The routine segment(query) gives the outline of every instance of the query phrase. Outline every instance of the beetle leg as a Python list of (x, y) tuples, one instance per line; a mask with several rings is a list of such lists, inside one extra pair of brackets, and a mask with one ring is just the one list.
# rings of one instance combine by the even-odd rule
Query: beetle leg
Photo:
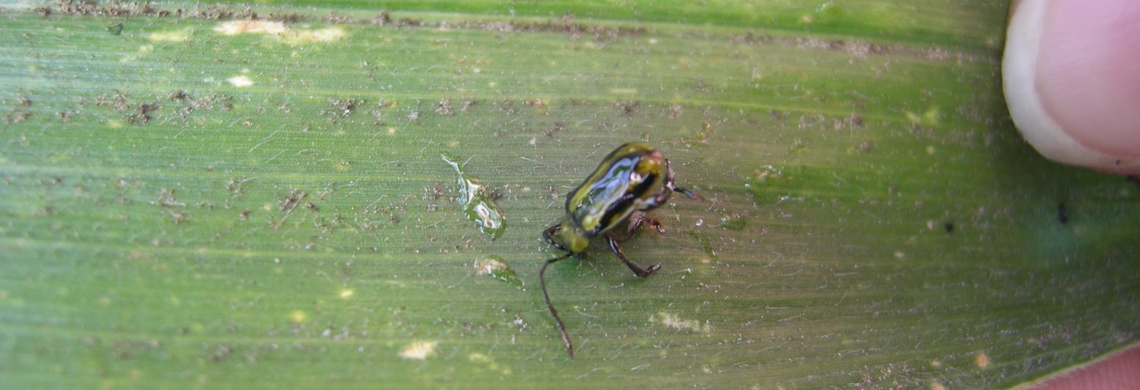
[(613, 253), (639, 277), (646, 277), (648, 276), (660, 268), (660, 264), (655, 265), (647, 269), (643, 269), (638, 265), (625, 257), (613, 235), (607, 234), (607, 240)]
[(659, 207), (665, 203), (671, 194), (672, 190), (668, 188), (664, 188), (659, 193), (654, 194), (643, 203), (639, 207), (638, 211), (647, 211), (655, 209)]
[(638, 211), (631, 214), (628, 230), (629, 236), (623, 239), (620, 239), (619, 242), (623, 242), (627, 239), (632, 236), (637, 229), (641, 228), (643, 224), (647, 223), (655, 228), (660, 234), (664, 234), (665, 230), (662, 224), (658, 221), (649, 217), (643, 212)]
[(624, 242), (633, 237), (636, 231), (642, 227), (646, 223), (652, 225), (659, 233), (664, 234), (665, 230), (662, 224), (658, 221), (649, 217), (643, 211), (635, 211), (630, 215), (627, 231), (627, 235), (623, 236), (619, 236), (613, 233), (608, 236), (619, 243)]
[(561, 244), (554, 240), (554, 235), (561, 230), (561, 225), (557, 224), (547, 229), (543, 232), (543, 236), (546, 242), (554, 247), (564, 251), (568, 250)]
[(685, 195), (691, 199), (702, 199), (704, 198), (684, 188), (678, 187), (674, 187), (673, 190), (674, 191)]
[[(556, 324), (561, 333), (562, 338), (567, 348), (569, 354), (569, 358), (573, 360), (573, 349), (571, 341), (565, 329), (565, 327), (557, 312), (551, 303), (550, 299), (545, 286), (544, 275), (546, 268), (551, 264), (565, 259), (571, 256), (573, 253), (568, 253), (562, 256), (548, 260), (543, 265), (540, 270), (540, 284), (544, 297), (546, 303), (551, 314), (556, 321)], [(552, 230), (553, 228), (547, 230)]]
[(657, 230), (659, 234), (665, 234), (666, 231), (663, 225), (658, 220), (647, 217), (644, 217), (645, 221), (649, 223), (651, 225)]
[(674, 181), (674, 173), (669, 165), (669, 161), (667, 158), (665, 162), (667, 174), (665, 183), (665, 187), (672, 191), (678, 192), (685, 195), (691, 199), (704, 199), (699, 196), (684, 188), (676, 187)]
[(620, 237), (614, 234), (610, 233), (606, 236), (613, 240), (620, 243), (620, 242), (624, 242), (631, 238), (632, 238), (633, 232), (631, 231), (630, 230), (629, 234), (623, 237)]

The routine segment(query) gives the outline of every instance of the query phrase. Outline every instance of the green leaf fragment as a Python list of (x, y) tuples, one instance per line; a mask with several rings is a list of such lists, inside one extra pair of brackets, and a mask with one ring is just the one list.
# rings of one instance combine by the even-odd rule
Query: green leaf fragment
[(486, 187), (482, 185), (480, 180), (469, 176), (464, 173), (462, 164), (446, 154), (440, 154), (443, 161), (452, 166), (457, 172), (460, 195), (457, 201), (462, 207), (469, 220), (473, 220), (481, 232), (492, 236), (492, 240), (496, 239), (504, 232), (506, 227), (503, 213), (491, 197), (486, 194)]
[(523, 284), (521, 279), (518, 278), (516, 272), (501, 258), (497, 256), (488, 256), (483, 258), (477, 259), (474, 263), (474, 267), (478, 275), (485, 276), (490, 276), (517, 288), (521, 288)]

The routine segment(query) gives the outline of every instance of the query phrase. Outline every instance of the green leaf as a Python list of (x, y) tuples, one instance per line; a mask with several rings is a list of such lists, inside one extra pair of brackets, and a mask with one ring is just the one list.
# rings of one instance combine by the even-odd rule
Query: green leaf
[[(462, 387), (967, 388), (1016, 386), (1134, 343), (1140, 322), (1139, 187), (1123, 179), (1047, 162), (1022, 141), (1009, 119), (1000, 90), (1000, 51), (1006, 2), (917, 3), (897, 1), (763, 2), (387, 2), (296, 3), (253, 8), (200, 4), (148, 5), (75, 1), (0, 12), (0, 106), (5, 122), (0, 128), (0, 387), (7, 388), (449, 388)], [(705, 200), (674, 199), (649, 215), (664, 222), (665, 235), (644, 228), (622, 246), (630, 260), (663, 268), (639, 280), (598, 241), (587, 259), (558, 262), (547, 271), (548, 285), (577, 349), (570, 361), (536, 284), (542, 261), (561, 254), (542, 241), (540, 232), (561, 219), (565, 197), (613, 147), (635, 139), (653, 144), (671, 160), (678, 182)], [(510, 222), (496, 239), (479, 231), (460, 205), (456, 171), (439, 157), (453, 155)]]

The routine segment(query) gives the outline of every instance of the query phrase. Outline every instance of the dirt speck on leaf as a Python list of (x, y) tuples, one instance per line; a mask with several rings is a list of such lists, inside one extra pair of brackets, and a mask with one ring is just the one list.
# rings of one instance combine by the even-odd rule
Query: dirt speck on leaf
[(279, 210), (287, 213), (292, 211), (299, 202), (307, 196), (306, 192), (295, 190), (291, 190), (290, 194), (283, 198), (279, 202)]
[(542, 115), (546, 115), (547, 113), (548, 106), (544, 100), (540, 98), (534, 98), (536, 99), (526, 101), (524, 104), (535, 109), (538, 113)]
[(639, 107), (639, 103), (635, 101), (624, 101), (622, 102), (618, 102), (617, 105), (618, 111), (620, 115), (628, 117), (631, 116), (637, 112)]
[(446, 98), (440, 99), (433, 110), (434, 113), (441, 115), (447, 116), (451, 116), (455, 114), (454, 110), (452, 108), (451, 103), (451, 99)]

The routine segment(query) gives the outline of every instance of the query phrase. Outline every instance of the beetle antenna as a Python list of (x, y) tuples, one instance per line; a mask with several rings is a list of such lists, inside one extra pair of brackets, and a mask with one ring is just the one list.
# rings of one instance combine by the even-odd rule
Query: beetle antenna
[(573, 253), (568, 253), (563, 256), (551, 259), (546, 261), (540, 270), (540, 284), (544, 297), (546, 303), (550, 312), (555, 320), (558, 328), (560, 330), (563, 341), (567, 348), (570, 359), (573, 359), (573, 349), (571, 341), (566, 331), (563, 323), (554, 307), (551, 303), (545, 284), (544, 277), (544, 273), (547, 267), (551, 264), (565, 259), (571, 256)]

